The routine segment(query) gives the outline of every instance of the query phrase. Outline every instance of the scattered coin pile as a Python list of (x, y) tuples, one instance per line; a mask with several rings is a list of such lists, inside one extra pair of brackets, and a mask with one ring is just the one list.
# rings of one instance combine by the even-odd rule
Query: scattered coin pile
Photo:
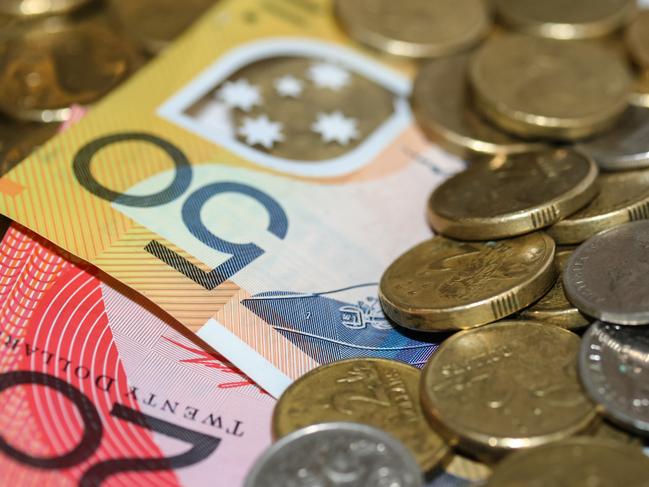
[(0, 175), (5, 174), (32, 151), (57, 133), (60, 123), (70, 119), (72, 105), (92, 105), (141, 67), (148, 58), (164, 48), (208, 8), (214, 4), (216, 0), (195, 0), (182, 2), (182, 9), (178, 2), (154, 0), (1, 0), (0, 8)]
[[(248, 487), (267, 485), (423, 485), (410, 481), (445, 465), (454, 451), (486, 463), (494, 470), (486, 486), (622, 485), (649, 486), (649, 459), (642, 452), (642, 438), (649, 433), (649, 219), (649, 12), (639, 12), (633, 0), (460, 0), (358, 1), (335, 1), (335, 13), (342, 28), (358, 42), (390, 54), (422, 59), (412, 95), (412, 108), (423, 131), (434, 141), (468, 160), (468, 168), (434, 189), (426, 208), (431, 226), (438, 235), (412, 248), (392, 263), (383, 275), (378, 289), (385, 314), (405, 332), (438, 333), (442, 343), (422, 371), (391, 360), (353, 359), (321, 366), (292, 383), (280, 399), (273, 414), (274, 436), (280, 440), (258, 463), (248, 480)], [(336, 428), (355, 446), (369, 433), (352, 433), (345, 421), (365, 424), (387, 432), (411, 452), (421, 472), (413, 473), (414, 463), (378, 460), (381, 451), (392, 451), (395, 461), (405, 455), (389, 438), (357, 448), (373, 460), (370, 468), (340, 445), (336, 456), (327, 440)], [(302, 458), (300, 470), (291, 461), (303, 457), (306, 441), (323, 448), (315, 451), (322, 462)], [(366, 467), (385, 473), (385, 480), (366, 481)], [(285, 474), (283, 483), (275, 473), (261, 480), (260, 470)]]

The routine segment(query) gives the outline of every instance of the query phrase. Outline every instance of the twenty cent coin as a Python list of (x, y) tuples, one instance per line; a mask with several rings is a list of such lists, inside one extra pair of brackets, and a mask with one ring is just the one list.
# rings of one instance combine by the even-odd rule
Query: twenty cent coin
[(464, 450), (478, 454), (492, 455), (510, 450), (532, 447), (566, 438), (587, 428), (596, 416), (595, 407), (582, 391), (577, 374), (577, 362), (580, 341), (577, 335), (562, 328), (526, 321), (505, 321), (487, 326), (461, 332), (447, 339), (431, 357), (423, 372), (421, 390), (423, 407), (431, 420)]
[(649, 460), (638, 447), (612, 441), (579, 437), (517, 453), (507, 458), (495, 468), (493, 475), (486, 484), (486, 487), (517, 487), (525, 485), (540, 487), (555, 487), (560, 486), (581, 487), (608, 486), (649, 487)]
[(443, 331), (463, 329), (492, 322), (516, 312), (539, 299), (554, 284), (557, 274), (553, 264), (555, 243), (544, 233), (536, 233), (517, 238), (492, 242), (462, 242), (436, 237), (413, 248), (393, 262), (382, 276), (379, 287), (379, 296), (386, 315), (400, 325), (411, 329), (427, 331)]
[(589, 329), (583, 338), (580, 359), (580, 375), (587, 392), (604, 410), (606, 415), (613, 421), (624, 427), (640, 433), (649, 434), (649, 327), (625, 327), (597, 322)]
[(280, 438), (300, 428), (317, 423), (341, 421), (359, 422), (380, 428), (395, 436), (411, 449), (422, 469), (427, 470), (438, 464), (448, 454), (448, 448), (442, 438), (429, 426), (419, 404), (419, 390), (420, 370), (403, 363), (382, 359), (365, 358), (341, 361), (319, 367), (306, 374), (293, 383), (280, 398), (275, 408), (273, 418), (273, 431), (276, 438)]
[(577, 39), (603, 37), (621, 28), (632, 16), (635, 11), (635, 0), (494, 0), (498, 13), (503, 21), (509, 26), (528, 34), (557, 39)]
[(573, 253), (564, 272), (564, 288), (570, 301), (585, 314), (607, 322), (625, 325), (634, 325), (649, 324), (649, 236), (649, 220), (645, 220), (625, 224), (601, 233), (589, 239)]
[(421, 472), (411, 453), (397, 440), (384, 432), (366, 425), (351, 423), (339, 422), (310, 426), (292, 433), (271, 446), (257, 461), (249, 473), (244, 484), (245, 487), (269, 487), (366, 486), (421, 487), (423, 483)]
[(470, 55), (462, 54), (431, 61), (422, 66), (415, 81), (412, 97), (413, 110), (420, 126), (429, 137), (451, 151), (463, 156), (471, 153), (496, 154), (511, 154), (543, 149), (544, 145), (539, 142), (526, 141), (508, 134), (488, 123), (474, 110), (472, 96), (466, 81)]
[[(561, 277), (559, 277), (549, 292), (538, 301), (528, 308), (522, 311), (519, 315), (523, 318), (532, 320), (569, 329), (575, 329), (584, 327), (589, 323), (588, 319), (580, 313), (578, 309), (571, 304), (566, 297), (563, 288), (563, 283)], [(562, 274), (572, 251), (562, 251), (557, 253), (556, 259), (556, 263), (560, 273)]]
[(470, 80), (476, 95), (476, 105), (487, 117), (503, 128), (515, 134), (526, 137), (545, 137), (568, 140), (572, 140), (593, 135), (613, 125), (626, 109), (632, 80), (630, 71), (623, 59), (612, 50), (592, 43), (569, 42), (515, 35), (506, 35), (493, 38), (477, 51), (470, 70)]
[(429, 219), (435, 230), (450, 237), (465, 240), (484, 240), (508, 237), (522, 234), (549, 226), (583, 207), (594, 198), (596, 191), (595, 183), (598, 170), (591, 158), (570, 150), (542, 151), (509, 156), (498, 156), (479, 164), (473, 164), (465, 171), (455, 175), (436, 188), (429, 201), (428, 210)]
[(409, 0), (398, 2), (390, 0), (336, 0), (335, 7), (337, 17), (343, 29), (354, 39), (369, 46), (392, 54), (416, 58), (435, 57), (456, 53), (475, 44), (487, 34), (490, 24), (488, 9), (483, 0)]

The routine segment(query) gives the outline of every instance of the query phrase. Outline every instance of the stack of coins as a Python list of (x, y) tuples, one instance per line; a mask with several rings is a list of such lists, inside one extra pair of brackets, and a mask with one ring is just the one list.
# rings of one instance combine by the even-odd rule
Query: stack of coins
[[(295, 433), (316, 424), (351, 421), (382, 429), (411, 451), (423, 473), (433, 477), (458, 454), (486, 464), (482, 480), (488, 485), (649, 485), (649, 460), (642, 452), (643, 438), (649, 435), (649, 135), (649, 12), (640, 11), (633, 0), (403, 0), (336, 1), (334, 10), (341, 28), (358, 42), (388, 54), (413, 58), (420, 64), (410, 102), (422, 132), (449, 151), (465, 158), (468, 167), (433, 190), (427, 209), (429, 223), (437, 235), (413, 247), (385, 269), (378, 291), (385, 314), (405, 332), (436, 333), (442, 343), (421, 371), (397, 362), (377, 359), (354, 359), (321, 366), (297, 380), (279, 399), (273, 421), (274, 435), (287, 445)], [(317, 484), (292, 476), (290, 485), (340, 485), (322, 464)], [(270, 484), (249, 478), (249, 487)]]
[(88, 106), (95, 103), (139, 69), (152, 54), (158, 53), (207, 9), (214, 4), (215, 0), (184, 2), (134, 1), (68, 0), (2, 0), (0, 6), (0, 174), (5, 174), (32, 151), (57, 133), (60, 123), (69, 120), (74, 105)]

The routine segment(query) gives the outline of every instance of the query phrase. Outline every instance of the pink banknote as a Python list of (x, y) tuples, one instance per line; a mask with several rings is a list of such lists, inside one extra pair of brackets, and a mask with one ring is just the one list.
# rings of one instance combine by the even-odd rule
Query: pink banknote
[(5, 222), (0, 247), (0, 485), (5, 486), (148, 486), (238, 486), (257, 455), (270, 444), (270, 418), (274, 401), (218, 354), (205, 351), (195, 338), (187, 338), (170, 319), (101, 278), (93, 271), (75, 264), (50, 245), (19, 226)]

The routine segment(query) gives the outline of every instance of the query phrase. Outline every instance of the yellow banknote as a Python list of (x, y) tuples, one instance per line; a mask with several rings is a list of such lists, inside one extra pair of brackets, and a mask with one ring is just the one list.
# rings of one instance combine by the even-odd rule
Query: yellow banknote
[(377, 297), (377, 283), (385, 267), (400, 253), (432, 234), (425, 221), (424, 206), (432, 189), (464, 164), (426, 141), (414, 124), (408, 103), (414, 66), (382, 57), (349, 41), (337, 26), (329, 2), (322, 0), (236, 0), (220, 2), (183, 38), (137, 76), (96, 107), (81, 122), (33, 155), (0, 180), (0, 211), (138, 291), (209, 343), (272, 394), (277, 395), (294, 379), (320, 363), (358, 356), (387, 357), (421, 366), (437, 347), (433, 338), (396, 329), (383, 315)]

